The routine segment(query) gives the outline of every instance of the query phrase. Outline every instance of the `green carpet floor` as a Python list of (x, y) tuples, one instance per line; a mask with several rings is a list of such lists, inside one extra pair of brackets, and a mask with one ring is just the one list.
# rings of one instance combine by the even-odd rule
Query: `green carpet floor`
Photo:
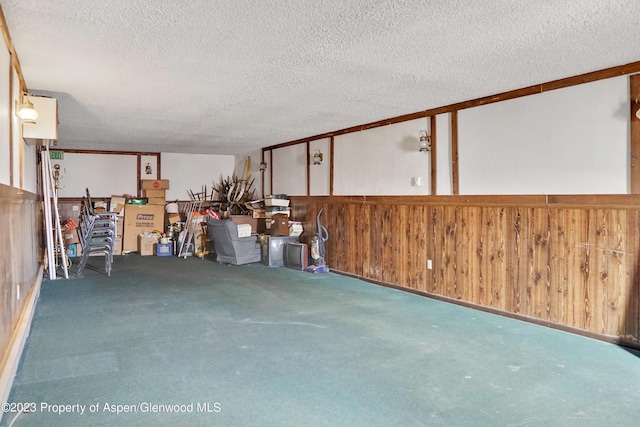
[(9, 402), (33, 403), (36, 411), (20, 414), (6, 413), (2, 426), (150, 426), (539, 426), (637, 426), (640, 422), (640, 355), (603, 342), (418, 296), (330, 273), (317, 275), (261, 265), (223, 266), (210, 260), (127, 256), (116, 258), (111, 278), (88, 269), (83, 279), (44, 281), (31, 330)]

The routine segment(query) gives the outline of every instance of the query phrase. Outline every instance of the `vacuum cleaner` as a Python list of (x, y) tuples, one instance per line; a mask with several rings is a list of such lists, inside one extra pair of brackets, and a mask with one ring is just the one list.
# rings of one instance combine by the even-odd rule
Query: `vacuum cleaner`
[(325, 252), (326, 254), (325, 243), (329, 239), (329, 234), (326, 228), (320, 223), (320, 217), (323, 211), (322, 207), (317, 214), (316, 227), (316, 233), (311, 240), (310, 249), (311, 265), (308, 266), (307, 271), (314, 273), (320, 273), (329, 272), (329, 268), (325, 265)]

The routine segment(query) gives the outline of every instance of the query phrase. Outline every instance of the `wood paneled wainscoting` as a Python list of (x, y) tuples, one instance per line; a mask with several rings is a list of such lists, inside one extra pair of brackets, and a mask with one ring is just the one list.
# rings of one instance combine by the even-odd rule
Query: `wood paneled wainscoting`
[(301, 239), (308, 243), (315, 232), (315, 219), (319, 209), (324, 208), (321, 220), (330, 233), (326, 259), (332, 269), (368, 280), (491, 311), (635, 347), (640, 347), (640, 294), (638, 290), (640, 245), (640, 195), (533, 195), (529, 196), (367, 196), (291, 197), (293, 219), (302, 221), (305, 231)]
[(37, 195), (4, 185), (0, 185), (0, 219), (2, 223), (2, 231), (0, 231), (0, 359), (0, 372), (4, 371), (7, 354), (15, 328), (23, 312), (30, 293), (36, 283), (40, 270), (40, 261), (43, 255), (42, 200)]

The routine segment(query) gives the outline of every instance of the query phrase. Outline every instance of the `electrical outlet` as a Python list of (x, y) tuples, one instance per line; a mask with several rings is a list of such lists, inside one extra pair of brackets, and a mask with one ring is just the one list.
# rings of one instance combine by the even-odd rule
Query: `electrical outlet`
[(433, 260), (429, 259), (427, 261), (427, 268), (428, 270), (432, 270), (433, 266), (432, 265), (432, 261)]
[(80, 211), (79, 210), (79, 206), (77, 205), (73, 205), (72, 210), (74, 212)]

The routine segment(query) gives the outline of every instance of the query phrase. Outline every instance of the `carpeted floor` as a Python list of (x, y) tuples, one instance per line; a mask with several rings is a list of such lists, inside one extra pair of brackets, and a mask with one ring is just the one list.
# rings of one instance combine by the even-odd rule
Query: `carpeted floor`
[(113, 426), (117, 425), (214, 426), (636, 426), (640, 420), (640, 355), (617, 346), (555, 330), (457, 306), (330, 273), (317, 275), (261, 265), (223, 266), (209, 260), (129, 256), (116, 258), (111, 278), (87, 269), (84, 279), (44, 281), (30, 334), (9, 401), (33, 407), (34, 411), (20, 414), (6, 413), (2, 426)]

